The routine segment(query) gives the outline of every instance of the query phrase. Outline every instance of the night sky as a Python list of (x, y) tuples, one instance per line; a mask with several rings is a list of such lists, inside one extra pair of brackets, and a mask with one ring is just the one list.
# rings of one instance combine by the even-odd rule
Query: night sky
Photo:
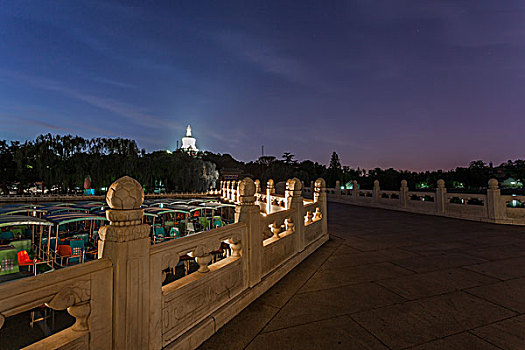
[(361, 168), (388, 167), (403, 169), (449, 169), (479, 159), (496, 163), (525, 156), (525, 1), (435, 1), (302, 1), (163, 1), (120, 2), (102, 1), (5, 1), (0, 1), (0, 138), (26, 140), (43, 133), (76, 134), (85, 137), (123, 137), (135, 139), (140, 147), (149, 150), (174, 149), (190, 122), (199, 148), (229, 154), (244, 161), (258, 158), (264, 143), (265, 153), (280, 157), (283, 152), (292, 152), (299, 160), (310, 159), (327, 164), (333, 151), (338, 152), (343, 164)]

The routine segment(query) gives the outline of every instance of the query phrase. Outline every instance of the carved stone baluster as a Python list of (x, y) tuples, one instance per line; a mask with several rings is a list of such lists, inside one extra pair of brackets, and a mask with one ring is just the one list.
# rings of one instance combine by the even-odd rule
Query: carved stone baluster
[(200, 266), (197, 272), (202, 273), (206, 273), (210, 271), (208, 266), (212, 260), (212, 256), (211, 252), (219, 248), (221, 243), (219, 242), (217, 247), (205, 246), (201, 245), (195, 248), (195, 250), (188, 255), (194, 257), (196, 262)]
[(226, 242), (229, 244), (229, 245), (232, 252), (231, 255), (231, 257), (241, 257), (241, 252), (242, 246), (238, 239), (233, 237)]
[(294, 232), (295, 228), (295, 225), (292, 219), (291, 218), (287, 218), (286, 220), (285, 218), (285, 223), (286, 231), (290, 232)]
[(273, 238), (275, 238), (280, 239), (279, 234), (281, 230), (280, 224), (279, 226), (277, 223), (278, 222), (275, 222), (271, 224), (271, 230), (273, 234)]
[(89, 283), (83, 283), (74, 287), (66, 287), (61, 290), (48, 302), (45, 304), (50, 308), (56, 310), (62, 310), (67, 309), (68, 313), (75, 317), (76, 321), (72, 328), (75, 331), (89, 331), (88, 318), (91, 310), (89, 298)]
[(309, 224), (313, 222), (313, 215), (312, 211), (308, 211), (306, 217), (306, 222), (304, 223)]
[(316, 210), (314, 214), (313, 215), (313, 220), (318, 220), (322, 218), (322, 214), (319, 208), (316, 208)]

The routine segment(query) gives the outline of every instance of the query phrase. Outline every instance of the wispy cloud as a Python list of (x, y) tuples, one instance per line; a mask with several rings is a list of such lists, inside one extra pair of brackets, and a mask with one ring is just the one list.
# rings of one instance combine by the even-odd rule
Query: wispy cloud
[(250, 62), (257, 66), (265, 72), (278, 75), (290, 81), (302, 83), (305, 82), (305, 77), (308, 75), (307, 70), (298, 60), (279, 52), (271, 46), (263, 44), (261, 41), (240, 33), (225, 32), (212, 35), (215, 39), (221, 45), (241, 58)]
[(101, 83), (117, 87), (122, 88), (136, 88), (136, 86), (134, 85), (121, 82), (111, 79), (100, 77), (94, 77), (89, 79), (93, 80), (92, 81)]
[(183, 126), (176, 122), (163, 119), (150, 113), (142, 108), (134, 105), (111, 98), (94, 95), (85, 93), (66, 86), (62, 83), (54, 80), (40, 77), (36, 77), (9, 71), (0, 71), (11, 77), (25, 82), (36, 88), (58, 92), (63, 95), (86, 103), (90, 105), (112, 113), (119, 116), (123, 117), (129, 121), (147, 128), (154, 128), (163, 127), (184, 130)]

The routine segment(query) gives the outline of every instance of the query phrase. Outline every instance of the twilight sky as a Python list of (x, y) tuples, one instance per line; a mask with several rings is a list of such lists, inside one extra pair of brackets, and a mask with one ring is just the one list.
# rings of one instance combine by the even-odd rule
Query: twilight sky
[(479, 159), (496, 163), (525, 156), (525, 2), (521, 0), (467, 1), (426, 0), (278, 1), (76, 1), (4, 0), (0, 2), (0, 139), (32, 139), (40, 133), (76, 134), (86, 137), (104, 136), (133, 138), (146, 150), (173, 149), (190, 122), (199, 148), (232, 155), (241, 160), (257, 159), (264, 143), (265, 153), (280, 156), (288, 150), (299, 158), (327, 163), (333, 150), (338, 152), (343, 164), (355, 167), (391, 167), (405, 169), (447, 169)]

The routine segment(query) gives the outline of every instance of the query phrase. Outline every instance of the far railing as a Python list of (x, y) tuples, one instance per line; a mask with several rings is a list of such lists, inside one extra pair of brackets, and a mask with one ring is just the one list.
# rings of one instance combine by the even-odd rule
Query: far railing
[[(402, 181), (399, 191), (389, 191), (381, 190), (377, 179), (372, 190), (360, 189), (357, 182), (353, 180), (352, 189), (341, 189), (338, 181), (335, 188), (327, 188), (326, 193), (329, 201), (353, 204), (363, 206), (378, 207), (427, 214), (444, 216), (477, 221), (481, 221), (505, 224), (525, 225), (525, 195), (501, 195), (497, 179), (491, 179), (486, 194), (474, 194), (447, 192), (444, 181), (438, 179), (436, 191), (409, 191), (406, 180)], [(304, 188), (303, 193), (310, 193), (312, 188)]]

